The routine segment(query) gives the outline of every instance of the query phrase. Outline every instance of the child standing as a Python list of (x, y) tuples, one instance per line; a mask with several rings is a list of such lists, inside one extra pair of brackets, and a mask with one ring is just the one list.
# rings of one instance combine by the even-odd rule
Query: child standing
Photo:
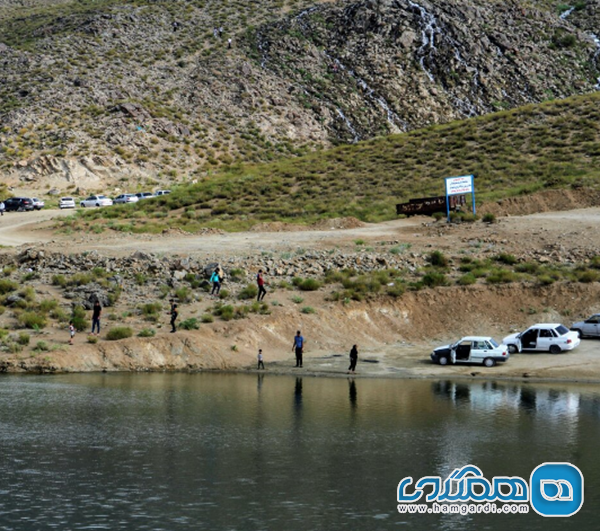
[(265, 368), (264, 364), (263, 359), (262, 349), (259, 349), (257, 359), (258, 359), (258, 363), (257, 370), (260, 370), (262, 367), (263, 371)]
[(70, 336), (69, 345), (73, 345), (73, 343), (75, 332), (75, 328), (72, 321), (70, 321), (69, 324), (69, 330)]

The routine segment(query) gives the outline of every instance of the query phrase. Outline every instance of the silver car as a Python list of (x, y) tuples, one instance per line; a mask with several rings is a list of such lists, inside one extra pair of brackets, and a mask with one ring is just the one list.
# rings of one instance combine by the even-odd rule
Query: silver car
[(75, 209), (75, 200), (71, 197), (61, 197), (59, 201), (59, 205), (60, 209), (71, 208)]
[(595, 314), (586, 320), (574, 323), (571, 327), (571, 330), (578, 333), (580, 337), (600, 337), (600, 314)]
[(111, 199), (103, 195), (93, 195), (80, 202), (80, 207), (93, 207), (110, 206), (114, 203)]
[(114, 204), (122, 204), (138, 202), (139, 198), (134, 194), (122, 194), (120, 195), (114, 199)]

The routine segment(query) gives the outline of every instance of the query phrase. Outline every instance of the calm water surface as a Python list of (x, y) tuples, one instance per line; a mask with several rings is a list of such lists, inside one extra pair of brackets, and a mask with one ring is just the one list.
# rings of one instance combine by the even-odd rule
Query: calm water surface
[[(34, 531), (40, 529), (77, 530), (339, 530), (421, 529), (426, 530), (541, 530), (598, 529), (600, 486), (600, 386), (534, 385), (389, 380), (300, 378), (277, 376), (202, 374), (5, 376), (0, 379), (0, 530)], [(585, 475), (585, 503), (580, 513), (569, 519), (546, 519), (532, 512), (528, 515), (400, 515), (396, 509), (396, 487), (404, 476), (446, 475), (454, 469), (471, 463), (480, 467), (488, 479), (498, 474), (528, 477), (533, 469), (544, 461), (572, 461)]]

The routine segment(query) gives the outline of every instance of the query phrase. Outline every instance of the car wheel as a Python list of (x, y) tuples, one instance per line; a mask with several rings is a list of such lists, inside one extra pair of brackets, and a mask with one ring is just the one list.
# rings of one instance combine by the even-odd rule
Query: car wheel
[(97, 202), (95, 206), (97, 207), (100, 207), (100, 204), (98, 203)]
[(84, 203), (80, 203), (80, 206), (83, 208), (85, 208), (85, 204)]
[(494, 367), (496, 364), (495, 360), (489, 357), (484, 359), (483, 364), (486, 367)]
[(557, 354), (561, 353), (561, 348), (557, 345), (551, 345), (549, 351), (552, 354)]
[(441, 356), (439, 359), (438, 363), (443, 366), (448, 365), (449, 361), (448, 357), (446, 356)]
[(508, 350), (510, 354), (513, 354), (518, 353), (518, 349), (517, 349), (516, 345), (508, 345)]

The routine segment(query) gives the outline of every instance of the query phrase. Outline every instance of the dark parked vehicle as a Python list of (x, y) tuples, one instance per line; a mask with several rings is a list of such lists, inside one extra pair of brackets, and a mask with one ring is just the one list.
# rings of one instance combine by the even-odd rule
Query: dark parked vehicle
[(4, 201), (5, 205), (5, 209), (7, 212), (12, 211), (31, 211), (35, 208), (33, 202), (31, 198), (14, 197), (8, 199)]

